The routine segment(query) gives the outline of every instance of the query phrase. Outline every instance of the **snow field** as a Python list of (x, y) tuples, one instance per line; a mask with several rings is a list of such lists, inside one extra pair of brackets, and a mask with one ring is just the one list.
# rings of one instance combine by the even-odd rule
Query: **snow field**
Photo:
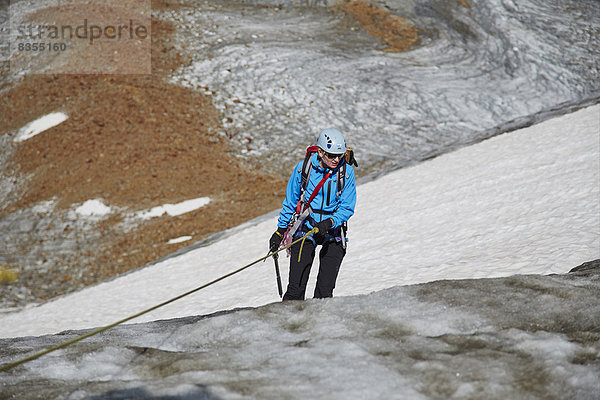
[[(517, 274), (538, 274), (561, 273), (583, 262), (599, 258), (600, 216), (599, 193), (600, 172), (599, 110), (597, 105), (543, 123), (496, 137), (409, 168), (399, 170), (359, 186), (356, 214), (349, 222), (349, 249), (341, 269), (335, 296), (363, 294), (389, 287), (443, 279), (496, 277)], [(266, 255), (268, 239), (275, 227), (276, 216), (235, 231), (216, 242), (45, 304), (0, 318), (0, 337), (9, 337), (42, 334), (105, 325), (179, 295)], [(272, 260), (268, 260), (226, 280), (139, 318), (136, 322), (203, 314), (239, 307), (252, 307), (278, 301)], [(315, 262), (307, 295), (311, 298), (318, 262)], [(288, 264), (283, 256), (280, 260), (285, 285)]]
[[(381, 289), (392, 285), (417, 283), (430, 280), (492, 277), (523, 273), (560, 273), (567, 266), (598, 258), (600, 254), (600, 201), (599, 192), (600, 172), (599, 107), (595, 106), (524, 129), (505, 134), (442, 156), (425, 163), (395, 172), (359, 187), (357, 211), (350, 223), (351, 246), (340, 277), (338, 295)], [(360, 265), (375, 267), (376, 277), (363, 284)]]

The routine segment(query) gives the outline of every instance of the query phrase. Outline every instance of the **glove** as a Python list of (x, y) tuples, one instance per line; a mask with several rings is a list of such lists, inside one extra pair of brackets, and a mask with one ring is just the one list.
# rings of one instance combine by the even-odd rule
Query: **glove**
[(327, 218), (327, 219), (320, 222), (314, 227), (318, 229), (317, 235), (324, 236), (330, 228), (332, 228), (334, 223), (332, 218)]
[(277, 231), (274, 232), (269, 241), (269, 246), (270, 252), (274, 252), (277, 251), (283, 239), (283, 235), (285, 232), (286, 228), (284, 228), (278, 227)]

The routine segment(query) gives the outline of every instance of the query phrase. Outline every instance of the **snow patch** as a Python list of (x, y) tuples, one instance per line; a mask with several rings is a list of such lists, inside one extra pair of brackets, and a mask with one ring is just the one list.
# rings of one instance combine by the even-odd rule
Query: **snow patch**
[(75, 209), (76, 214), (83, 217), (102, 217), (108, 214), (112, 211), (111, 207), (105, 205), (101, 199), (95, 199), (93, 200), (89, 200), (84, 203), (80, 206)]
[(176, 204), (167, 204), (160, 206), (152, 208), (149, 210), (144, 210), (136, 213), (136, 217), (143, 219), (148, 219), (161, 216), (166, 213), (170, 216), (177, 216), (189, 212), (193, 211), (204, 206), (210, 202), (210, 198), (206, 197), (201, 197), (203, 198), (198, 198), (184, 201)]
[(171, 239), (166, 243), (169, 244), (175, 244), (191, 240), (192, 238), (192, 236), (182, 236), (180, 237)]
[(56, 112), (44, 116), (36, 120), (29, 123), (20, 129), (17, 133), (14, 142), (22, 142), (31, 138), (53, 127), (58, 125), (68, 119), (67, 115), (61, 112)]
[(53, 211), (56, 204), (56, 199), (52, 199), (54, 200), (49, 200), (40, 202), (33, 206), (32, 208), (32, 212), (42, 214), (47, 214), (52, 212)]

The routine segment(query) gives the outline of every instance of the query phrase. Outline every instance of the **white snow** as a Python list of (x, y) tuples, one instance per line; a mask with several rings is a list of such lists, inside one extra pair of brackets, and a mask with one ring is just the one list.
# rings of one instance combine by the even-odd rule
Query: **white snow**
[(75, 209), (75, 213), (83, 217), (101, 217), (110, 214), (112, 210), (111, 207), (107, 206), (103, 203), (102, 199), (93, 199), (85, 202), (79, 206)]
[(53, 127), (58, 125), (68, 119), (67, 115), (61, 112), (55, 112), (46, 115), (35, 120), (29, 123), (23, 127), (18, 131), (14, 140), (16, 142), (22, 142), (31, 138)]
[(51, 212), (54, 208), (56, 204), (56, 199), (52, 199), (52, 200), (43, 201), (38, 203), (32, 207), (32, 212), (42, 214), (47, 214)]
[[(495, 277), (529, 273), (541, 274), (562, 273), (586, 261), (600, 258), (600, 204), (599, 199), (600, 163), (599, 118), (600, 106), (597, 105), (470, 146), (412, 167), (392, 172), (376, 180), (359, 185), (356, 215), (350, 220), (348, 252), (341, 269), (335, 297), (367, 293), (389, 287), (443, 279)], [(115, 279), (57, 299), (43, 305), (0, 317), (0, 337), (9, 337), (52, 333), (64, 330), (105, 325), (179, 295), (266, 255), (268, 238), (275, 227), (276, 217), (271, 216), (235, 229), (215, 242)], [(278, 301), (273, 266), (271, 260), (139, 318), (135, 322), (202, 314), (239, 307), (257, 306)], [(424, 310), (412, 310), (419, 315), (413, 326), (429, 335), (448, 331), (448, 326), (485, 323), (461, 315), (447, 316), (456, 322), (438, 321), (439, 317)], [(307, 296), (311, 296), (317, 269), (315, 264)], [(281, 256), (282, 278), (287, 276), (286, 258)], [(334, 353), (361, 352), (354, 348), (338, 348)], [(321, 328), (335, 332), (335, 320)], [(206, 336), (220, 330), (206, 328)], [(253, 331), (244, 325), (245, 336)], [(217, 324), (220, 319), (213, 319), (208, 324)], [(227, 324), (226, 331), (235, 329)]]
[(166, 213), (170, 216), (175, 216), (190, 212), (200, 208), (206, 205), (210, 202), (210, 198), (206, 197), (187, 200), (176, 204), (167, 204), (160, 206), (154, 207), (149, 210), (144, 210), (136, 213), (136, 217), (144, 219), (148, 219), (161, 216)]
[(192, 236), (182, 236), (180, 237), (171, 239), (166, 243), (169, 244), (175, 244), (180, 243), (191, 240), (192, 238)]
[[(136, 218), (147, 219), (159, 217), (165, 214), (172, 216), (176, 216), (199, 209), (211, 201), (208, 197), (187, 200), (176, 204), (166, 204), (149, 209), (136, 212), (128, 215), (132, 215)], [(75, 208), (75, 212), (77, 216), (92, 219), (97, 219), (107, 215), (113, 212), (113, 207), (105, 205), (102, 199), (94, 199), (87, 201)], [(169, 243), (177, 243), (191, 239), (191, 237), (174, 238)]]

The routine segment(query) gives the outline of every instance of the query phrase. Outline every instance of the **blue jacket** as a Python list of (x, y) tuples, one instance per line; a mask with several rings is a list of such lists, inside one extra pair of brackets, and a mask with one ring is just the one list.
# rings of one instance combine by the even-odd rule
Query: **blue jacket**
[[(339, 227), (351, 217), (354, 213), (356, 201), (356, 192), (355, 175), (352, 165), (346, 164), (346, 175), (344, 187), (339, 198), (337, 198), (337, 172), (332, 173), (309, 206), (314, 210), (322, 210), (326, 212), (334, 212), (330, 215), (325, 215), (317, 213), (311, 213), (310, 216), (314, 221), (319, 222), (323, 219), (333, 218), (334, 224), (333, 228)], [(304, 161), (300, 161), (294, 170), (288, 182), (286, 193), (286, 197), (283, 202), (278, 221), (278, 227), (286, 228), (295, 210), (300, 197), (301, 189), (301, 172)], [(328, 171), (320, 166), (317, 153), (315, 153), (310, 160), (312, 167), (306, 187), (305, 195), (305, 201), (309, 200), (315, 188)], [(312, 227), (310, 222), (306, 222), (310, 229)]]

